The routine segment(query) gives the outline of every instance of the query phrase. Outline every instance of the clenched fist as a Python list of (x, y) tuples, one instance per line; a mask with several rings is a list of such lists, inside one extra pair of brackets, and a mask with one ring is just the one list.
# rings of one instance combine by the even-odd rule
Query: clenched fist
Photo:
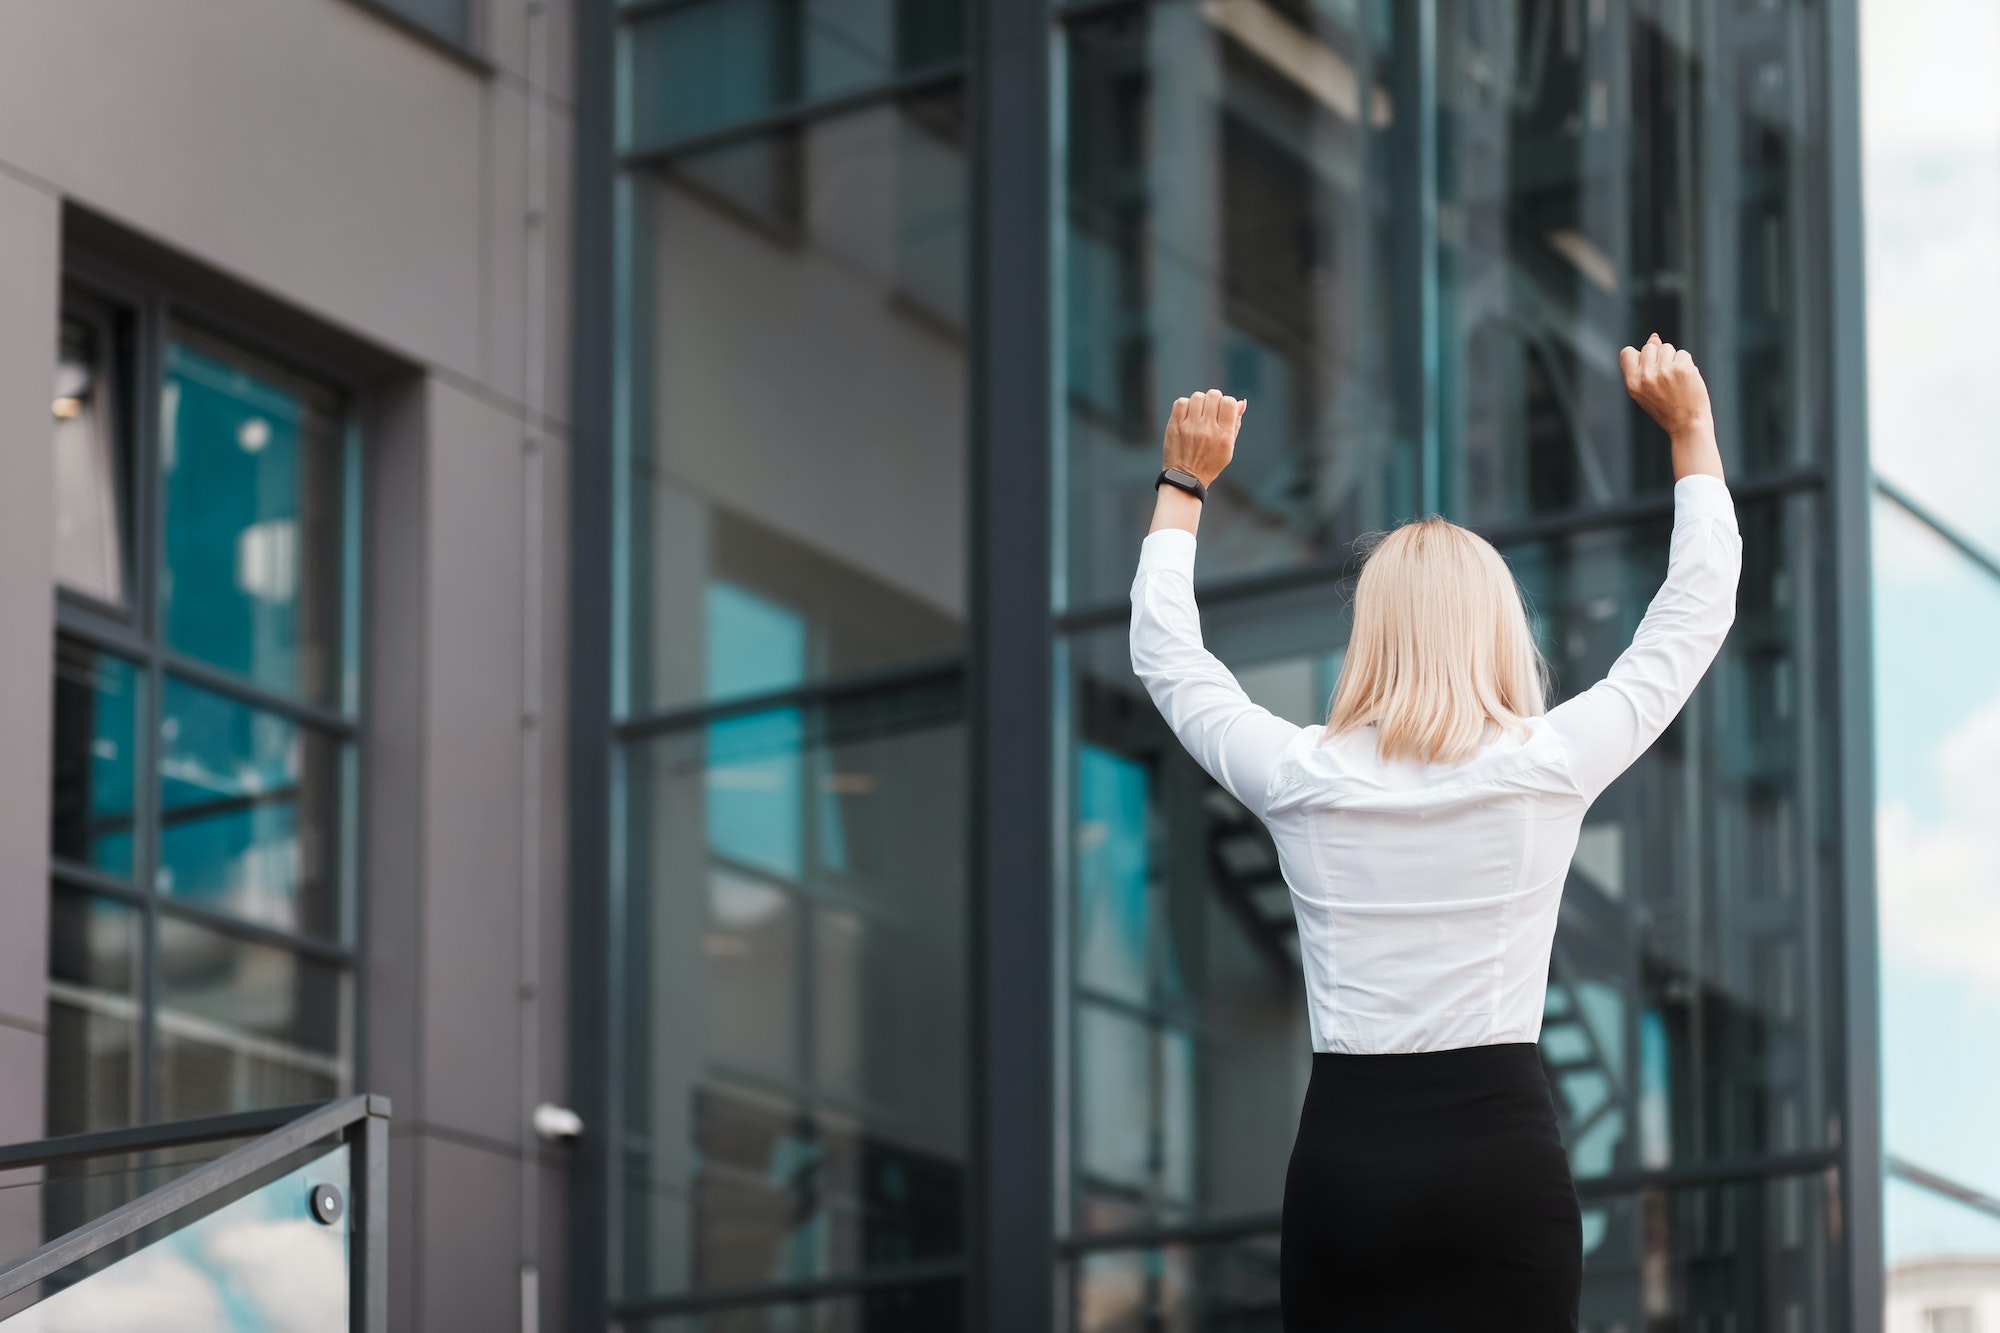
[(1690, 354), (1663, 341), (1654, 333), (1642, 348), (1625, 347), (1620, 353), (1620, 365), (1630, 396), (1670, 435), (1675, 480), (1698, 473), (1723, 478), (1723, 469), (1715, 434), (1711, 402), (1705, 383)]
[(1175, 400), (1166, 429), (1163, 447), (1163, 466), (1191, 473), (1205, 485), (1212, 484), (1231, 459), (1246, 402), (1212, 390)]
[(1679, 437), (1690, 430), (1712, 425), (1710, 399), (1702, 377), (1689, 352), (1662, 341), (1655, 333), (1640, 350), (1628, 346), (1620, 352), (1620, 364), (1630, 396), (1671, 436)]

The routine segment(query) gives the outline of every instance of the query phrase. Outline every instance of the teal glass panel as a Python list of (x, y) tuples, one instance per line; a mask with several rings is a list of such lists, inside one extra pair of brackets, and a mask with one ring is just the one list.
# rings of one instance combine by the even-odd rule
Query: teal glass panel
[(1079, 748), (1076, 775), (1078, 811), (1076, 834), (1077, 967), (1079, 984), (1112, 997), (1143, 1004), (1151, 991), (1153, 882), (1150, 864), (1150, 775), (1144, 765), (1101, 747), (1088, 745)]
[(341, 966), (272, 945), (243, 940), (163, 913), (157, 935), (158, 1119), (174, 1120), (327, 1099), (345, 1091), (349, 1082), (351, 983)]
[(51, 853), (58, 858), (127, 877), (133, 872), (136, 780), (141, 765), (140, 724), (142, 680), (137, 667), (130, 661), (69, 640), (58, 640), (55, 659), (51, 791)]
[(182, 328), (168, 345), (163, 393), (160, 456), (164, 532), (159, 599), (165, 638), (170, 647), (280, 692), (320, 702), (337, 702), (340, 679), (337, 642), (342, 619), (341, 449), (336, 426), (337, 403), (327, 391)]
[[(190, 1222), (176, 1214), (140, 1236), (148, 1242), (108, 1265), (88, 1259), (60, 1272), (43, 1285), (44, 1299), (0, 1322), (27, 1333), (160, 1333), (164, 1330), (200, 1330), (222, 1333), (330, 1333), (348, 1328), (351, 1249), (350, 1151), (343, 1145)], [(334, 1223), (322, 1223), (308, 1205), (312, 1190), (329, 1186), (338, 1191), (344, 1205)]]
[(169, 677), (165, 684), (159, 760), (161, 823), (157, 885), (162, 893), (278, 929), (334, 937), (340, 930), (338, 858), (341, 746), (326, 736), (278, 716)]
[[(1878, 920), (1880, 936), (1884, 1140), (1886, 1152), (1972, 1189), (2000, 1197), (2000, 1152), (1990, 1111), (2000, 1097), (2000, 1059), (1993, 1058), (2000, 1017), (2000, 779), (2000, 582), (1897, 507), (1878, 498), (1873, 517)], [(1924, 1248), (1917, 1234), (1898, 1231), (1906, 1215), (1890, 1209), (1887, 1240), (1891, 1256), (1909, 1257)]]
[(914, 71), (936, 68), (963, 57), (964, 6), (954, 0), (702, 0), (639, 20), (627, 30), (625, 58), (626, 146), (634, 151), (718, 130), (791, 105), (872, 88)]
[(615, 935), (625, 953), (623, 1104), (626, 1129), (616, 1212), (621, 1239), (616, 1290), (631, 1298), (838, 1274), (959, 1254), (963, 1229), (966, 1069), (965, 739), (955, 685), (783, 709), (689, 728), (639, 745), (626, 757), (625, 884)]
[(139, 1001), (138, 996), (141, 913), (132, 906), (57, 886), (51, 900), (46, 1099), (47, 1131), (51, 1136), (121, 1128), (138, 1120)]
[[(964, 430), (965, 157), (959, 97), (940, 94), (895, 102), (683, 158), (643, 183), (637, 213), (650, 276), (633, 283), (634, 318), (650, 321), (649, 364), (635, 369), (634, 434), (620, 473), (632, 528), (620, 710), (628, 715), (951, 654), (964, 642)], [(826, 405), (860, 391), (876, 405), (851, 421)]]

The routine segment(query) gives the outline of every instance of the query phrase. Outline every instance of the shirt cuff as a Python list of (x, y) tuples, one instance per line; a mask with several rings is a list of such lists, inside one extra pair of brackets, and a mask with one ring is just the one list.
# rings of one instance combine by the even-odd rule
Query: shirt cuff
[(1733, 501), (1725, 482), (1709, 474), (1693, 474), (1677, 481), (1674, 488), (1676, 518), (1709, 518), (1718, 521), (1730, 532), (1737, 531), (1737, 518)]
[(1177, 528), (1167, 528), (1150, 533), (1143, 541), (1138, 569), (1138, 577), (1157, 571), (1177, 571), (1192, 580), (1197, 544), (1195, 534)]

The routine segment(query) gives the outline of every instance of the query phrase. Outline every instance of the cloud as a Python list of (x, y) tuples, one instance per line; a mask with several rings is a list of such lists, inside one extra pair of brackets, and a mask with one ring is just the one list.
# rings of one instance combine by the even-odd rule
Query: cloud
[(230, 1327), (222, 1298), (213, 1279), (179, 1256), (162, 1249), (146, 1249), (18, 1314), (10, 1322), (24, 1333), (213, 1333)]
[(1903, 801), (1884, 802), (1877, 816), (1878, 887), (1883, 947), (1886, 957), (1974, 983), (2000, 998), (2000, 697), (1994, 698), (1952, 732), (1934, 751), (1938, 809), (1925, 816)]
[(342, 1232), (308, 1219), (296, 1218), (280, 1221), (246, 1220), (216, 1230), (202, 1249), (205, 1257), (232, 1292), (254, 1306), (263, 1321), (254, 1326), (269, 1333), (344, 1333), (348, 1326), (348, 1281)]

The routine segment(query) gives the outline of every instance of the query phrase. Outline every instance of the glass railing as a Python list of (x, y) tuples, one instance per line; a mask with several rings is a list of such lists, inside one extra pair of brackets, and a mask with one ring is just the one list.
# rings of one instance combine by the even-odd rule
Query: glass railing
[(8, 1333), (119, 1333), (188, 1328), (231, 1333), (329, 1333), (386, 1329), (386, 1165), (388, 1102), (380, 1097), (354, 1097), (333, 1104), (38, 1141), (0, 1149), (0, 1242), (20, 1256), (0, 1266), (0, 1329)]

